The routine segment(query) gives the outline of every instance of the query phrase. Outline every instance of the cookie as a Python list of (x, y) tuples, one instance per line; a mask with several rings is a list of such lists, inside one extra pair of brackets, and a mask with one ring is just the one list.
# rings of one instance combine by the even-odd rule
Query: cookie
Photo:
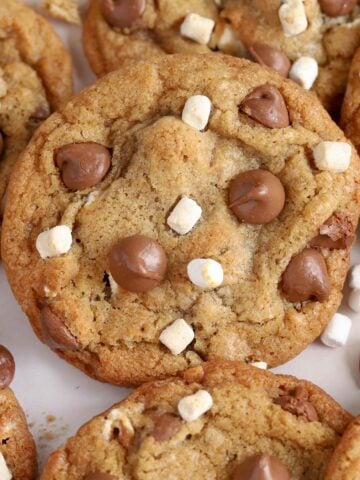
[(209, 363), (186, 371), (182, 377), (147, 384), (134, 391), (129, 397), (88, 422), (65, 445), (50, 456), (40, 480), (115, 480), (126, 477), (144, 480), (176, 478), (249, 480), (262, 478), (288, 480), (315, 480), (323, 478), (324, 471), (351, 417), (337, 403), (318, 387), (290, 376), (275, 375), (238, 362)]
[(360, 8), (357, 0), (286, 0), (282, 2), (275, 0), (244, 0), (240, 2), (236, 0), (227, 0), (223, 15), (231, 24), (240, 39), (247, 48), (251, 57), (263, 64), (277, 68), (279, 63), (284, 68), (284, 57), (293, 63), (288, 75), (304, 87), (315, 92), (328, 111), (334, 115), (338, 114), (346, 86), (351, 60), (360, 42)]
[(191, 56), (161, 56), (155, 60), (130, 63), (78, 95), (39, 128), (12, 175), (4, 224), (3, 257), (11, 287), (39, 337), (67, 360), (96, 378), (121, 385), (134, 384), (179, 373), (189, 366), (216, 359), (263, 361), (273, 367), (294, 357), (319, 335), (340, 304), (359, 210), (358, 190), (359, 160), (354, 150), (314, 97), (271, 71), (248, 61), (218, 54)]
[(359, 112), (360, 100), (360, 79), (359, 75), (360, 69), (360, 50), (359, 48), (354, 57), (350, 71), (346, 94), (342, 108), (341, 125), (347, 137), (351, 139), (351, 140), (359, 152), (360, 150), (360, 116)]
[(5, 204), (5, 196), (8, 180), (13, 167), (20, 152), (26, 145), (35, 130), (43, 120), (47, 118), (52, 110), (56, 109), (69, 98), (72, 92), (72, 75), (71, 60), (61, 41), (48, 22), (29, 8), (13, 0), (1, 0), (0, 5), (0, 201), (0, 223), (2, 218)]
[(240, 56), (244, 55), (244, 49), (232, 30), (221, 17), (221, 1), (211, 0), (184, 0), (175, 2), (170, 0), (133, 0), (129, 1), (119, 0), (91, 0), (84, 20), (83, 43), (85, 52), (92, 68), (97, 75), (101, 76), (120, 67), (126, 59), (136, 59), (143, 60), (153, 56), (172, 53), (197, 54), (207, 53), (217, 50), (234, 55)]
[(15, 362), (10, 352), (4, 347), (0, 345), (0, 476), (1, 480), (35, 480), (37, 469), (36, 450), (34, 442), (28, 428), (25, 415), (9, 386), (13, 378), (15, 371)]
[(359, 478), (360, 464), (360, 419), (358, 416), (350, 425), (345, 432), (330, 461), (325, 478), (325, 480), (356, 480)]

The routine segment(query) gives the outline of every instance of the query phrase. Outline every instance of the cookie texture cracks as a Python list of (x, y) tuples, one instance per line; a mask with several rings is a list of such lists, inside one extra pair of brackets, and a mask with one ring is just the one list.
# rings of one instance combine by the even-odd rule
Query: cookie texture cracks
[[(40, 127), (17, 165), (8, 190), (8, 201), (4, 222), (3, 251), (5, 267), (14, 292), (40, 338), (70, 362), (96, 378), (123, 385), (174, 375), (188, 367), (221, 358), (278, 365), (294, 357), (320, 334), (341, 303), (342, 289), (348, 267), (350, 246), (347, 232), (356, 227), (359, 210), (359, 160), (353, 147), (346, 171), (317, 169), (312, 152), (322, 141), (347, 142), (343, 135), (314, 96), (268, 69), (247, 61), (215, 54), (196, 56), (163, 56), (151, 61), (131, 62), (73, 98), (67, 105)], [(270, 126), (238, 110), (250, 93), (262, 85), (271, 85), (280, 94), (290, 121), (286, 127)], [(197, 94), (211, 100), (211, 114), (203, 131), (181, 120), (185, 103)], [(313, 242), (331, 218), (336, 218), (336, 248)], [(93, 183), (79, 167), (82, 158), (92, 158), (90, 172), (99, 171)], [(65, 245), (52, 236), (53, 228), (65, 226), (71, 237)], [(35, 248), (42, 232), (50, 238), (51, 256)], [(72, 181), (65, 181), (64, 164), (57, 157), (65, 145)], [(311, 283), (298, 285), (298, 272), (306, 279), (308, 270), (316, 275)], [(181, 338), (174, 340), (173, 325), (180, 328)]]

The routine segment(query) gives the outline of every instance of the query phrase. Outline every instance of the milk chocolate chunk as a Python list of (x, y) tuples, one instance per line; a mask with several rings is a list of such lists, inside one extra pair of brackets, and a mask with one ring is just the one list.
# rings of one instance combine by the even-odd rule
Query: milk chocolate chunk
[(229, 206), (233, 211), (240, 221), (251, 224), (265, 224), (270, 222), (276, 218), (282, 211), (285, 203), (285, 192), (282, 184), (276, 176), (265, 170), (259, 169), (241, 173), (230, 183), (229, 198)]
[(233, 475), (232, 480), (291, 480), (290, 474), (286, 466), (278, 459), (267, 454), (258, 454), (247, 459), (237, 467)]
[(15, 372), (15, 363), (14, 359), (12, 355), (8, 349), (1, 345), (0, 346), (0, 390), (8, 387), (11, 383), (13, 379)]
[(314, 299), (321, 302), (327, 301), (330, 291), (330, 281), (325, 261), (321, 253), (314, 249), (306, 249), (291, 259), (282, 277), (281, 288), (286, 298), (291, 302), (300, 302)]
[(343, 16), (349, 14), (353, 10), (357, 3), (357, 0), (319, 0), (321, 10), (327, 15), (331, 17)]
[(0, 130), (0, 159), (1, 161), (1, 157), (4, 149), (4, 139), (3, 135)]
[(42, 339), (49, 347), (60, 350), (66, 351), (77, 350), (80, 346), (78, 341), (71, 333), (65, 324), (64, 319), (62, 319), (60, 315), (54, 312), (49, 306), (44, 306), (41, 311), (40, 317), (42, 332)]
[(286, 78), (288, 75), (291, 67), (291, 63), (289, 59), (285, 53), (279, 49), (263, 43), (254, 43), (249, 47), (249, 51), (255, 61), (261, 65), (269, 67), (276, 71), (281, 75)]
[(348, 217), (343, 212), (336, 212), (320, 227), (319, 234), (311, 240), (310, 245), (312, 247), (327, 248), (331, 250), (336, 249), (344, 249), (352, 245), (355, 238), (355, 229), (354, 225)]
[(145, 10), (146, 4), (146, 0), (101, 0), (101, 10), (103, 15), (105, 19), (111, 26), (119, 28), (128, 28), (132, 27), (137, 20), (142, 16)]
[(275, 401), (276, 404), (281, 406), (282, 409), (298, 417), (300, 417), (309, 422), (318, 421), (318, 416), (314, 406), (310, 403), (309, 398), (309, 393), (307, 389), (302, 386), (298, 386), (293, 390), (287, 393), (282, 394)]
[(167, 257), (164, 250), (160, 244), (148, 237), (141, 235), (134, 235), (123, 239), (114, 246), (111, 251), (109, 256), (110, 272), (116, 282), (123, 288), (129, 291), (137, 293), (144, 293), (150, 291), (162, 282), (165, 277), (167, 269)]
[(93, 187), (102, 181), (110, 169), (111, 163), (111, 156), (109, 150), (105, 147), (97, 143), (89, 142), (87, 143), (77, 143), (65, 145), (58, 150), (55, 155), (55, 162), (61, 171), (63, 181), (66, 187), (72, 190), (81, 190)]
[(240, 110), (254, 120), (269, 128), (287, 128), (290, 124), (289, 115), (285, 101), (282, 95), (277, 88), (269, 84), (265, 84), (254, 89), (244, 100), (240, 106)]
[(180, 430), (182, 422), (179, 417), (169, 413), (165, 413), (155, 419), (154, 424), (152, 435), (157, 442), (161, 442), (166, 441), (170, 439)]

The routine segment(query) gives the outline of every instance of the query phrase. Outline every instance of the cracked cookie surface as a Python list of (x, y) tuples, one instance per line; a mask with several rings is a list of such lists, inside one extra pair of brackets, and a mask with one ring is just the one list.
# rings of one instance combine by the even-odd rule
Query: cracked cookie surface
[[(82, 92), (40, 127), (17, 165), (11, 180), (2, 246), (5, 266), (13, 291), (39, 337), (71, 363), (98, 379), (124, 385), (177, 374), (186, 368), (213, 359), (263, 361), (274, 367), (295, 356), (319, 335), (341, 302), (341, 292), (348, 268), (351, 239), (338, 247), (310, 245), (330, 218), (330, 229), (340, 241), (348, 230), (354, 230), (358, 219), (359, 159), (340, 131), (312, 95), (267, 69), (247, 61), (213, 54), (198, 56), (164, 56), (150, 62), (131, 63)], [(285, 190), (285, 207), (265, 226), (246, 223), (229, 206), (229, 186), (243, 171), (266, 169)], [(134, 235), (150, 239), (163, 269), (150, 275), (139, 287), (138, 278), (127, 271), (116, 256), (119, 242)], [(287, 110), (287, 128), (267, 128), (240, 110), (251, 92), (269, 83)], [(349, 168), (342, 173), (316, 169), (312, 150), (325, 141), (339, 142), (351, 156)], [(189, 233), (180, 234), (169, 227), (171, 213), (184, 195), (196, 202), (203, 212)], [(186, 101), (199, 93), (211, 100), (212, 108), (206, 130), (200, 131), (181, 120)], [(300, 282), (306, 291), (299, 291), (291, 271), (305, 272), (309, 265), (316, 265), (312, 282)], [(84, 149), (94, 161), (94, 170), (79, 169)], [(205, 286), (197, 278), (205, 258)], [(266, 109), (271, 99), (260, 105)]]
[[(40, 480), (75, 480), (90, 479), (92, 473), (107, 474), (104, 478), (146, 480), (175, 478), (181, 480), (189, 478), (223, 480), (249, 477), (233, 475), (237, 468), (254, 455), (267, 454), (282, 463), (289, 473), (290, 480), (321, 480), (329, 460), (351, 418), (339, 405), (319, 388), (307, 382), (288, 376), (276, 375), (236, 362), (220, 362), (192, 368), (184, 373), (182, 378), (176, 378), (144, 385), (131, 394), (128, 398), (88, 422), (65, 445), (50, 456)], [(207, 394), (213, 401), (209, 409), (192, 420), (184, 420), (182, 407), (184, 400), (200, 391)], [(306, 396), (306, 404), (314, 410), (316, 417), (310, 420), (299, 415), (300, 410), (296, 408), (291, 412), (279, 404), (279, 400), (295, 390)]]

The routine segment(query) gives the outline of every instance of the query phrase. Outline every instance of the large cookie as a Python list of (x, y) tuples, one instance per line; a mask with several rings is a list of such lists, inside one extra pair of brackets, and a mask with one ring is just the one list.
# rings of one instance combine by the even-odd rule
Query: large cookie
[(51, 111), (56, 109), (69, 98), (72, 92), (72, 77), (71, 60), (61, 41), (48, 22), (29, 8), (14, 0), (1, 0), (0, 5), (0, 202), (0, 222), (3, 215), (6, 188), (11, 171), (21, 150), (25, 147), (32, 134), (40, 123), (49, 116)]
[(249, 480), (253, 479), (320, 480), (350, 418), (337, 403), (316, 386), (289, 376), (276, 375), (239, 363), (228, 362), (197, 367), (185, 372), (183, 377), (148, 384), (139, 388), (126, 399), (87, 423), (61, 448), (51, 455), (40, 480), (116, 480), (131, 478), (142, 480), (189, 479), (197, 480), (210, 479)]
[(360, 151), (360, 91), (360, 50), (359, 48), (354, 57), (351, 68), (345, 97), (342, 109), (341, 124), (347, 137), (351, 139), (356, 148)]
[(359, 480), (360, 464), (360, 418), (356, 418), (347, 429), (335, 451), (329, 464), (325, 478), (325, 480)]
[(34, 480), (36, 475), (37, 468), (36, 451), (35, 445), (32, 437), (29, 431), (24, 413), (21, 408), (9, 386), (14, 376), (15, 366), (14, 360), (10, 352), (4, 347), (0, 345), (0, 476), (1, 480)]
[(149, 62), (130, 63), (78, 95), (40, 127), (12, 175), (2, 243), (5, 267), (13, 290), (39, 337), (66, 359), (98, 379), (121, 384), (134, 384), (175, 374), (206, 359), (219, 358), (266, 362), (273, 367), (295, 356), (319, 335), (340, 304), (359, 208), (358, 198), (359, 160), (354, 150), (314, 97), (270, 70), (244, 60), (212, 54), (197, 56), (164, 56)]

